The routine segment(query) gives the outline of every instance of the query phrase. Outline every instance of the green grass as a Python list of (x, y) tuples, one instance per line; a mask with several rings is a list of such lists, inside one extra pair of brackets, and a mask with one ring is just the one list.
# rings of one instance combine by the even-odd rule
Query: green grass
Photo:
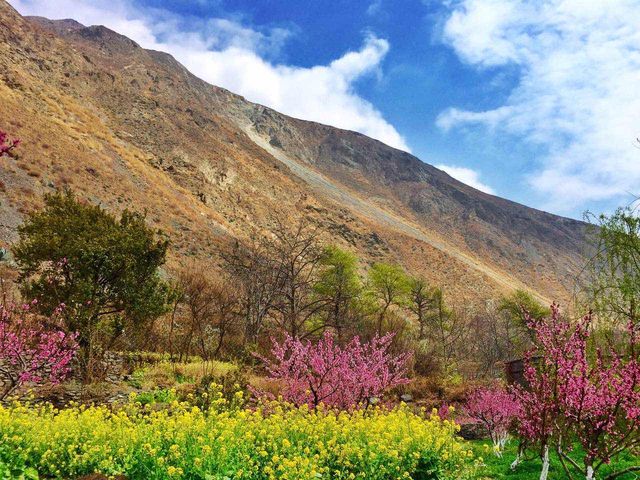
[(135, 396), (136, 401), (143, 405), (149, 404), (162, 403), (169, 403), (177, 399), (175, 390), (169, 389), (161, 389), (157, 388), (149, 391), (145, 391), (138, 394)]
[[(470, 443), (476, 456), (481, 457), (486, 465), (478, 470), (477, 479), (499, 479), (522, 480), (533, 480), (539, 478), (541, 467), (541, 461), (537, 459), (525, 461), (518, 466), (514, 472), (510, 468), (510, 464), (516, 458), (517, 441), (512, 440), (507, 446), (502, 458), (497, 457), (492, 453), (490, 441), (471, 441)], [(640, 465), (640, 457), (629, 454), (623, 454), (615, 459), (612, 464), (601, 467), (596, 474), (596, 478), (601, 479), (614, 471), (623, 469), (631, 466)], [(556, 456), (552, 454), (549, 475), (549, 480), (569, 480)], [(616, 478), (619, 480), (640, 480), (640, 472), (632, 472)], [(572, 456), (576, 459), (581, 459), (581, 452), (577, 449)], [(575, 479), (584, 478), (579, 474), (572, 474)]]

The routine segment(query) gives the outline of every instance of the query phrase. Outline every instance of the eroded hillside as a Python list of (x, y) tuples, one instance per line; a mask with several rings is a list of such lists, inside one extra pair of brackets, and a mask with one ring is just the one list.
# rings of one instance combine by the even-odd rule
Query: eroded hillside
[(38, 206), (42, 193), (68, 185), (84, 197), (113, 209), (147, 209), (151, 222), (172, 236), (172, 267), (190, 257), (209, 258), (223, 241), (268, 233), (274, 213), (293, 222), (303, 216), (323, 226), (328, 240), (356, 250), (367, 261), (384, 260), (398, 262), (465, 299), (483, 300), (515, 287), (528, 286), (544, 298), (567, 299), (572, 277), (582, 263), (584, 224), (542, 212), (477, 191), (412, 156), (356, 133), (291, 118), (198, 79), (167, 54), (143, 49), (136, 43), (102, 26), (85, 27), (76, 22), (20, 17), (4, 0), (0, 4), (0, 127), (23, 140), (18, 159), (0, 159), (0, 243), (9, 245), (25, 212)]

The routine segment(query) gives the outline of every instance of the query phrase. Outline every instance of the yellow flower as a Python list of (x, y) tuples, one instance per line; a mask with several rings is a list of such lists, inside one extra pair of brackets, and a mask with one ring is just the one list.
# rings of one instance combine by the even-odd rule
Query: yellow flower
[[(364, 415), (360, 412), (334, 412), (327, 408), (314, 410), (307, 407), (296, 408), (276, 402), (263, 409), (248, 410), (232, 406), (213, 390), (211, 395), (220, 398), (220, 405), (205, 412), (186, 403), (174, 402), (167, 409), (153, 410), (136, 402), (119, 409), (74, 406), (57, 411), (51, 407), (0, 406), (0, 441), (10, 456), (27, 455), (47, 477), (69, 478), (79, 471), (96, 468), (126, 473), (146, 468), (150, 477), (175, 479), (200, 474), (193, 471), (211, 463), (235, 479), (261, 475), (270, 479), (330, 478), (379, 480), (388, 478), (409, 479), (415, 476), (421, 458), (429, 459), (445, 478), (465, 478), (475, 465), (472, 452), (454, 435), (458, 425), (422, 411), (414, 412), (405, 406), (389, 410), (382, 407), (373, 408)], [(126, 447), (120, 439), (127, 439)], [(165, 451), (167, 456), (156, 456)]]

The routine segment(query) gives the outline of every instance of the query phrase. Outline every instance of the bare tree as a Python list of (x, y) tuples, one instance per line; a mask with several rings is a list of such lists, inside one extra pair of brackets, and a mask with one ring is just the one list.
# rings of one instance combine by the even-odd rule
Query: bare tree
[(319, 237), (320, 233), (319, 229), (303, 219), (292, 229), (288, 228), (280, 219), (275, 220), (274, 238), (270, 246), (275, 267), (279, 272), (279, 288), (275, 298), (273, 319), (279, 327), (293, 337), (303, 337), (324, 328), (323, 324), (311, 325), (311, 320), (319, 313), (326, 303), (324, 298), (316, 294), (314, 287), (319, 277), (319, 270), (323, 256), (323, 250)]
[(240, 298), (237, 292), (231, 289), (229, 280), (224, 278), (219, 278), (213, 282), (213, 287), (212, 292), (214, 296), (216, 305), (216, 312), (214, 328), (217, 334), (217, 343), (212, 352), (212, 358), (218, 358), (223, 348), (226, 338), (235, 331), (239, 323), (241, 317), (240, 312)]
[(483, 309), (475, 314), (470, 321), (469, 328), (475, 341), (469, 343), (465, 349), (469, 356), (474, 358), (476, 362), (476, 373), (482, 377), (495, 377), (500, 375), (504, 368), (504, 362), (520, 358), (523, 356), (530, 343), (529, 332), (527, 328), (512, 311), (504, 309), (504, 300), (498, 305), (493, 301), (488, 301)]
[(411, 312), (415, 314), (419, 327), (419, 340), (423, 340), (426, 336), (430, 314), (437, 304), (436, 295), (437, 290), (430, 287), (424, 279), (420, 278), (413, 278), (410, 282), (410, 288), (409, 303), (408, 307)]
[(318, 280), (323, 252), (319, 229), (303, 218), (291, 228), (285, 220), (276, 217), (271, 220), (272, 224), (271, 234), (267, 236), (255, 235), (251, 245), (247, 246), (237, 243), (231, 251), (221, 253), (228, 270), (242, 291), (241, 300), (245, 326), (245, 340), (250, 343), (256, 342), (261, 331), (268, 321), (281, 330), (294, 337), (303, 337), (323, 329), (323, 323), (313, 324), (326, 303), (326, 299), (317, 293), (314, 288)]
[(186, 269), (180, 272), (178, 281), (181, 293), (180, 300), (186, 309), (187, 319), (185, 323), (180, 352), (180, 361), (184, 355), (189, 355), (193, 345), (205, 361), (217, 357), (221, 351), (226, 336), (233, 327), (238, 323), (239, 315), (239, 301), (237, 295), (232, 292), (229, 287), (229, 282), (220, 277), (214, 278), (203, 266)]
[(442, 288), (435, 288), (433, 292), (434, 307), (431, 313), (427, 317), (426, 323), (427, 327), (427, 332), (426, 336), (430, 342), (441, 364), (446, 368), (455, 368), (455, 361), (457, 358), (458, 349), (465, 338), (468, 330), (468, 322), (464, 311), (455, 311), (445, 305), (444, 294)]
[(279, 269), (275, 267), (271, 254), (265, 241), (259, 241), (254, 239), (251, 245), (247, 246), (237, 242), (231, 250), (222, 252), (221, 256), (239, 291), (239, 301), (244, 324), (244, 343), (255, 343), (264, 325), (265, 321), (272, 310), (281, 284), (280, 273)]

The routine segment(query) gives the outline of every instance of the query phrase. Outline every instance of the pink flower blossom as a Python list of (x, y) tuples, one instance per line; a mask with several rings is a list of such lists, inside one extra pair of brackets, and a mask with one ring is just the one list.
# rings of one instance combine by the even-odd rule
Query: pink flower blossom
[[(574, 438), (578, 441), (586, 452), (583, 460), (585, 472), (594, 472), (603, 464), (608, 463), (613, 456), (640, 442), (640, 364), (636, 355), (629, 355), (625, 358), (611, 349), (606, 355), (599, 350), (591, 357), (587, 346), (592, 318), (590, 313), (574, 324), (560, 315), (558, 306), (553, 304), (551, 317), (538, 322), (529, 318), (529, 325), (535, 333), (537, 349), (527, 355), (525, 372), (528, 388), (517, 388), (514, 392), (521, 405), (521, 414), (519, 418), (519, 433), (530, 442), (546, 446), (553, 444), (563, 460), (568, 460), (567, 453)], [(632, 353), (637, 347), (637, 339), (630, 327), (629, 338)]]
[(0, 129), (0, 157), (6, 154), (10, 154), (20, 143), (20, 139), (11, 139), (10, 141), (8, 134)]
[(274, 340), (270, 358), (261, 357), (271, 378), (282, 383), (282, 398), (297, 405), (308, 404), (311, 408), (321, 404), (341, 409), (346, 409), (369, 405), (371, 399), (379, 397), (385, 390), (409, 382), (406, 377), (409, 354), (392, 355), (388, 350), (394, 335), (388, 334), (382, 337), (376, 337), (370, 342), (363, 344), (357, 336), (343, 347), (335, 343), (330, 333), (326, 333), (316, 344), (287, 336), (283, 342), (279, 343)]
[[(77, 350), (76, 334), (70, 334), (58, 328), (45, 328), (41, 319), (35, 319), (30, 312), (30, 304), (19, 306), (11, 305), (7, 307), (0, 306), (0, 379), (4, 387), (4, 391), (0, 392), (0, 400), (6, 397), (21, 385), (27, 382), (41, 383), (46, 381), (56, 383), (65, 378), (70, 369), (70, 363)], [(55, 315), (46, 322), (50, 325), (56, 324), (56, 319)]]

